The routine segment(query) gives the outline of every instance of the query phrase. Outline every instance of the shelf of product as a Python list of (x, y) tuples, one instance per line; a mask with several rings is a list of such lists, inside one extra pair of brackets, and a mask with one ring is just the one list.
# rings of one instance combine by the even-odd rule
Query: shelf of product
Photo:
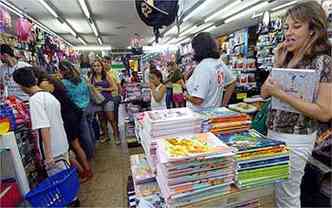
[(180, 51), (179, 54), (181, 62), (180, 62), (179, 66), (183, 73), (186, 78), (189, 78), (197, 64), (196, 63), (193, 59), (193, 50), (190, 42), (185, 44), (182, 44), (179, 50)]
[(283, 41), (282, 20), (280, 17), (275, 17), (270, 21), (270, 26), (266, 27), (261, 23), (258, 28), (257, 33), (259, 34), (256, 47), (257, 53), (256, 57), (257, 59), (258, 69), (263, 70), (269, 71), (272, 69), (274, 61), (274, 51), (273, 51), (277, 46), (279, 43)]

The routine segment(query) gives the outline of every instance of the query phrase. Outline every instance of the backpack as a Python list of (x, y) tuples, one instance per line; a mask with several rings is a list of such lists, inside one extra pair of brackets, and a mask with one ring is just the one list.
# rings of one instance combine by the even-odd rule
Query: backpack
[(135, 0), (136, 4), (136, 8), (139, 16), (144, 23), (149, 26), (153, 27), (153, 31), (156, 39), (156, 43), (158, 43), (158, 38), (159, 40), (160, 34), (159, 29), (163, 27), (164, 26), (168, 26), (172, 24), (175, 20), (177, 16), (177, 13), (179, 8), (178, 4), (178, 0), (166, 0), (168, 1), (162, 0)]

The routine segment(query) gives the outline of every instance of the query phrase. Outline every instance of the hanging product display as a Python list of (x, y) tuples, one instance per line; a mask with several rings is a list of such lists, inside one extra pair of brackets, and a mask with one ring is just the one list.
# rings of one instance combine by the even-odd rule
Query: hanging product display
[(11, 27), (11, 18), (10, 14), (6, 10), (1, 7), (0, 8), (0, 31), (1, 33), (6, 32), (7, 29)]

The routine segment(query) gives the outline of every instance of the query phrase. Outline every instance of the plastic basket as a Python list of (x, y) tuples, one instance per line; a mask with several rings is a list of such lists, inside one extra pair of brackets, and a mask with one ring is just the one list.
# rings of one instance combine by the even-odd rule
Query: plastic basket
[(27, 201), (29, 201), (32, 207), (63, 207), (71, 203), (74, 199), (78, 193), (80, 184), (76, 168), (70, 168), (66, 160), (65, 162), (67, 169), (49, 177), (36, 186), (38, 187), (27, 193), (25, 197)]

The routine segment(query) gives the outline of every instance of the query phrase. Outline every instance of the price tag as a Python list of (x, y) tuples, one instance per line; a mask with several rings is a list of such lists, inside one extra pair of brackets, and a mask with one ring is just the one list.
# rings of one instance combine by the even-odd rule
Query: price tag
[(243, 99), (247, 98), (247, 93), (237, 93), (237, 96), (236, 94), (237, 99)]

